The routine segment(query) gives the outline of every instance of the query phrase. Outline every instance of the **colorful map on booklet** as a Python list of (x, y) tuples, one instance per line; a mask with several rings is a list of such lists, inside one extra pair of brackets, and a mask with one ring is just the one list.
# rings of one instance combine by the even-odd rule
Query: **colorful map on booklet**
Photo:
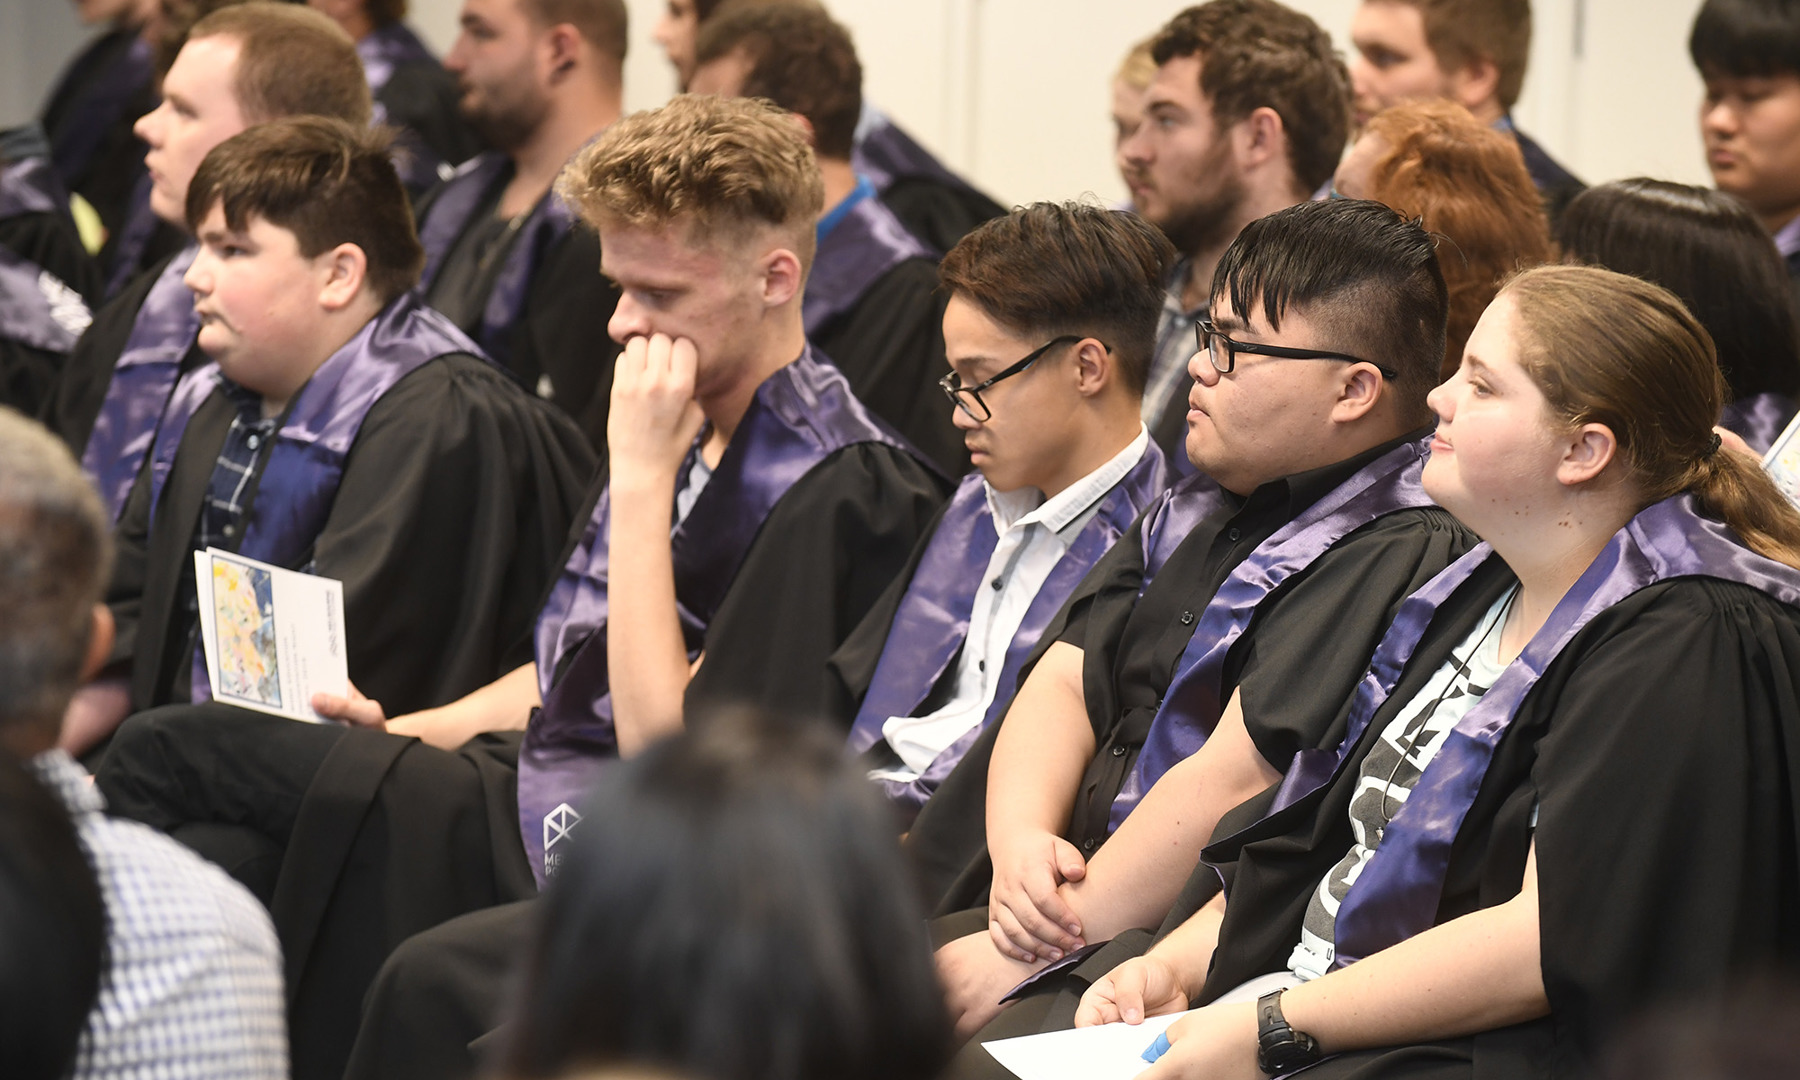
[(348, 686), (341, 582), (276, 567), (213, 548), (195, 554), (196, 588), (210, 693), (216, 701), (299, 720), (320, 721), (309, 704), (315, 691), (345, 696)]

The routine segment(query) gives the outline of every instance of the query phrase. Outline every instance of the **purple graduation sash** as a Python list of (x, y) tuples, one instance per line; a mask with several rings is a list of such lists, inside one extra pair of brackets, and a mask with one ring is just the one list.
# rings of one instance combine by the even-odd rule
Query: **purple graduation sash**
[[(966, 640), (976, 596), (983, 584), (998, 539), (981, 473), (970, 472), (953, 497), (900, 602), (870, 684), (846, 741), (849, 752), (859, 754), (882, 741), (884, 724), (892, 717), (911, 715), (944, 674)], [(878, 780), (891, 800), (914, 811), (920, 809), (981, 734), (1007, 707), (1022, 666), (1072, 591), (1166, 483), (1162, 452), (1151, 441), (1137, 462), (1104, 497), (1095, 515), (1081, 530), (1034, 596), (1005, 654), (994, 699), (980, 722), (939, 754), (913, 781)]]
[(0, 246), (0, 338), (55, 353), (66, 354), (91, 322), (91, 316), (80, 294), (54, 275), (7, 248)]
[[(487, 354), (502, 366), (510, 367), (511, 330), (523, 314), (528, 290), (541, 261), (551, 246), (568, 233), (575, 219), (572, 211), (552, 189), (533, 208), (514, 240), (488, 298), (475, 337)], [(418, 232), (427, 257), (419, 288), (421, 296), (428, 292), (442, 264), (479, 209), (487, 193), (510, 164), (508, 156), (492, 150), (470, 159), (457, 169), (430, 206)]]
[[(244, 556), (282, 566), (292, 566), (313, 543), (329, 515), (348, 454), (369, 411), (382, 396), (408, 374), (437, 357), (458, 352), (481, 356), (479, 348), (446, 318), (409, 293), (393, 301), (320, 366), (296, 396), (274, 438), (237, 551)], [(174, 464), (187, 425), (202, 404), (220, 385), (222, 377), (215, 362), (185, 374), (173, 394), (150, 453), (151, 504), (153, 517)]]
[[(91, 85), (88, 93), (82, 95), (74, 111), (58, 128), (52, 145), (52, 159), (58, 174), (71, 182), (86, 173), (103, 139), (117, 122), (133, 95), (150, 82), (154, 74), (151, 46), (132, 30), (118, 29), (111, 33), (131, 33), (133, 40), (119, 61), (101, 72)], [(96, 60), (97, 45), (84, 54), (58, 88), (57, 94), (83, 76)]]
[(1141, 597), (1145, 588), (1197, 524), (1211, 514), (1225, 507), (1226, 501), (1221, 488), (1207, 474), (1195, 472), (1176, 482), (1143, 516), (1140, 532), (1140, 546), (1144, 556), (1144, 571), (1138, 592)]
[[(438, 63), (437, 59), (412, 31), (401, 22), (395, 21), (374, 30), (356, 43), (356, 51), (363, 65), (366, 81), (372, 94), (378, 94), (389, 82), (398, 66), (408, 63)], [(374, 122), (385, 122), (385, 112), (377, 105), (378, 114)]]
[(1250, 623), (1260, 602), (1288, 579), (1304, 570), (1346, 535), (1386, 514), (1409, 508), (1433, 505), (1419, 483), (1429, 441), (1423, 439), (1398, 446), (1372, 461), (1272, 535), (1233, 570), (1198, 618), (1193, 636), (1176, 665), (1174, 677), (1147, 734), (1144, 746), (1111, 808), (1109, 831), (1116, 829), (1157, 780), (1172, 767), (1201, 748), (1216, 725), (1225, 705), (1222, 683), (1226, 656)]
[(803, 321), (809, 336), (838, 316), (850, 310), (879, 279), (901, 263), (914, 258), (935, 258), (931, 250), (913, 236), (890, 210), (876, 198), (863, 196), (821, 237), (803, 300)]
[(120, 227), (104, 290), (105, 299), (111, 299), (132, 281), (143, 268), (140, 263), (161, 221), (150, 207), (151, 179), (146, 175), (137, 180), (129, 197), (124, 219)]
[[(855, 399), (844, 377), (809, 348), (762, 383), (710, 479), (670, 539), (679, 615), (690, 661), (700, 653), (704, 634), (766, 518), (786, 492), (809, 471), (838, 450), (858, 443), (881, 443), (917, 456), (915, 451)], [(617, 754), (606, 655), (610, 499), (604, 490), (541, 611), (533, 637), (542, 708), (533, 713), (520, 751), (518, 797), (522, 838), (533, 873), (542, 887), (561, 860), (556, 848), (579, 818), (576, 808), (599, 771)], [(684, 477), (705, 437), (702, 433), (682, 470)]]
[(0, 220), (25, 214), (50, 213), (64, 215), (68, 213), (67, 198), (48, 161), (40, 157), (30, 157), (0, 166)]
[[(1697, 513), (1692, 496), (1681, 494), (1648, 507), (1611, 538), (1524, 649), (1452, 731), (1383, 835), (1381, 844), (1343, 900), (1336, 919), (1337, 968), (1429, 929), (1435, 922), (1453, 843), (1480, 787), (1495, 750), (1530, 690), (1567, 644), (1595, 616), (1647, 586), (1677, 577), (1706, 576), (1748, 585), (1790, 606), (1800, 606), (1800, 572), (1750, 552), (1725, 526)], [(1276, 811), (1330, 783), (1345, 768), (1355, 746), (1386, 699), (1438, 609), (1493, 553), (1483, 544), (1454, 563), (1403, 604), (1357, 690), (1344, 739), (1335, 750), (1314, 749), (1297, 756), (1277, 792)]]
[(182, 359), (195, 342), (199, 326), (192, 293), (182, 281), (198, 250), (192, 245), (171, 260), (150, 288), (119, 358), (82, 457), (82, 469), (93, 482), (116, 521), (157, 433), (158, 424), (178, 379)]
[(1748, 444), (1760, 453), (1766, 453), (1796, 414), (1796, 402), (1784, 395), (1773, 393), (1763, 393), (1732, 401), (1724, 406), (1721, 413), (1720, 425), (1743, 437)]

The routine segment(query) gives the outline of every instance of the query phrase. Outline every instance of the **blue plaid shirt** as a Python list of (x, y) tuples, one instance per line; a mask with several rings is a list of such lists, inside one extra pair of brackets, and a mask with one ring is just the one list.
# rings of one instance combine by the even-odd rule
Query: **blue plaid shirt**
[(235, 550), (239, 541), (244, 497), (256, 470), (259, 455), (276, 430), (276, 419), (262, 417), (263, 398), (227, 380), (221, 380), (221, 390), (237, 410), (216, 460), (195, 537), (194, 550), (199, 551), (211, 546)]
[(108, 958), (97, 1001), (80, 1040), (71, 1080), (287, 1080), (288, 1062), (281, 953), (267, 913), (247, 890), (179, 843), (143, 825), (108, 817), (90, 776), (64, 752), (53, 749), (30, 762), (40, 781), (67, 806), (100, 885), (108, 919)]

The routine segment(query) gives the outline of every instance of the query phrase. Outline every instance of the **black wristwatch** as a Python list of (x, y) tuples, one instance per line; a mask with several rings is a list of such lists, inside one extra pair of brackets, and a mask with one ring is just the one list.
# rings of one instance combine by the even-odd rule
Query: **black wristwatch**
[(1277, 990), (1259, 998), (1257, 1004), (1258, 1034), (1258, 1067), (1269, 1076), (1283, 1076), (1318, 1062), (1322, 1056), (1315, 1039), (1290, 1027), (1283, 1016), (1279, 1002), (1284, 990)]

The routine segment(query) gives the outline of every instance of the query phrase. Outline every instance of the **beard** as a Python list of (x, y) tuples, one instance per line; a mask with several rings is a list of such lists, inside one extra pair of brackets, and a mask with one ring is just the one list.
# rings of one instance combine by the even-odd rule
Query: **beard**
[(1190, 197), (1179, 201), (1173, 199), (1161, 220), (1153, 221), (1180, 253), (1189, 254), (1225, 247), (1234, 237), (1240, 210), (1246, 199), (1244, 182), (1233, 166), (1230, 147), (1227, 139), (1219, 138), (1185, 178)]
[(516, 81), (479, 87), (480, 95), (471, 104), (467, 90), (458, 105), (458, 111), (480, 138), (496, 150), (509, 152), (524, 144), (544, 121), (549, 109), (548, 101), (522, 78)]

